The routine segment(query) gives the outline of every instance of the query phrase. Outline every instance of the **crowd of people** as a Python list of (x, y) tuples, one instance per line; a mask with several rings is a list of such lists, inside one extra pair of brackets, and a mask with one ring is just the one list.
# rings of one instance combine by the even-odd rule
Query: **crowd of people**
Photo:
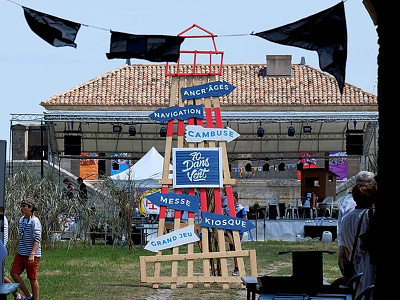
[(74, 193), (77, 192), (78, 194), (79, 199), (86, 200), (88, 195), (87, 192), (87, 187), (82, 178), (80, 177), (77, 178), (78, 188), (76, 189), (71, 181), (67, 178), (64, 179), (63, 182), (66, 186), (64, 189), (64, 193), (67, 197), (71, 199), (74, 197)]

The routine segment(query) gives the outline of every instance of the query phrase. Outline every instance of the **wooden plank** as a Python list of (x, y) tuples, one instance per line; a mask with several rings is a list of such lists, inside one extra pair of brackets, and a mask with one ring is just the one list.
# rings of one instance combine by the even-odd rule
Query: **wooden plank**
[(146, 262), (143, 256), (142, 256), (139, 258), (140, 262), (140, 274), (141, 282), (144, 283), (148, 281), (146, 281), (147, 277), (146, 266)]
[(191, 277), (185, 276), (178, 276), (174, 277), (164, 276), (162, 277), (150, 277), (146, 278), (146, 282), (151, 283), (173, 283), (177, 282), (182, 283), (192, 282), (197, 283), (203, 283), (210, 282), (227, 284), (232, 283), (240, 283), (242, 282), (240, 277), (238, 276), (229, 276), (225, 277), (221, 276), (212, 276), (208, 277), (202, 276), (195, 276)]
[[(165, 221), (164, 217), (162, 220), (160, 217), (159, 222), (159, 224), (157, 236), (160, 236), (164, 234), (165, 225)], [(160, 276), (161, 268), (161, 264), (160, 262), (156, 262), (154, 266), (154, 277)], [(156, 255), (156, 256), (160, 256), (162, 255), (162, 251), (159, 251)], [(158, 284), (153, 284), (153, 288), (158, 288)], [(142, 263), (142, 261), (139, 262)], [(161, 207), (160, 208), (161, 210)], [(146, 269), (146, 266), (145, 267)]]
[[(202, 228), (202, 254), (208, 254), (209, 252), (209, 229), (207, 228)], [(207, 192), (205, 188), (199, 190), (200, 191), (201, 211), (207, 211)], [(210, 258), (205, 257), (204, 259), (203, 257), (203, 273), (205, 277), (211, 276), (210, 275)], [(204, 284), (205, 288), (210, 286), (209, 282)]]
[[(168, 179), (169, 175), (169, 167), (171, 158), (172, 150), (172, 144), (173, 132), (174, 120), (169, 120), (167, 126), (167, 132), (164, 157), (163, 168), (162, 179)], [(164, 235), (165, 230), (165, 217), (166, 209), (165, 205), (160, 207), (159, 219), (158, 236)], [(176, 91), (178, 88), (178, 80), (175, 78), (173, 78), (171, 83), (170, 96), (170, 101), (169, 106), (175, 106), (176, 102)], [(155, 263), (154, 270), (154, 277), (160, 276), (161, 268), (161, 263)], [(162, 185), (162, 192), (167, 194), (169, 185), (161, 183)], [(158, 288), (158, 284), (154, 283), (152, 288)], [(159, 251), (156, 256), (161, 256), (163, 251)]]
[(239, 251), (227, 251), (223, 253), (217, 252), (199, 253), (187, 254), (181, 253), (183, 254), (174, 254), (158, 256), (143, 256), (145, 263), (153, 262), (174, 261), (172, 260), (181, 261), (201, 259), (217, 258), (224, 257), (224, 258), (243, 257), (250, 257), (250, 250), (241, 250)]
[(256, 254), (256, 250), (252, 249), (253, 250), (250, 250), (250, 269), (251, 276), (257, 277), (258, 275), (257, 267)]

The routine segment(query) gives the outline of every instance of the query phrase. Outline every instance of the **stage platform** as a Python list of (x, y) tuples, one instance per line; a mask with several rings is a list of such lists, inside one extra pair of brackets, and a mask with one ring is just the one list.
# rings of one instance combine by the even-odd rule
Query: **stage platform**
[(267, 219), (249, 220), (257, 227), (251, 230), (251, 234), (248, 233), (244, 233), (242, 241), (258, 241), (271, 240), (294, 241), (308, 236), (311, 238), (319, 237), (321, 240), (323, 231), (331, 231), (333, 240), (335, 240), (337, 236), (337, 219), (279, 219), (273, 220)]

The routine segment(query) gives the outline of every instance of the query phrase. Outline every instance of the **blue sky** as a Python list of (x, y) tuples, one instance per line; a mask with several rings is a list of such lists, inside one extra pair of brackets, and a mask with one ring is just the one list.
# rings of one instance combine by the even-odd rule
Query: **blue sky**
[[(216, 40), (218, 50), (224, 51), (224, 63), (264, 63), (266, 54), (289, 54), (293, 56), (293, 63), (299, 63), (302, 56), (306, 57), (306, 64), (319, 69), (317, 52), (276, 44), (254, 36), (249, 33), (262, 31), (290, 23), (335, 5), (338, 1), (324, 0), (249, 0), (245, 1), (231, 0), (116, 0), (112, 1), (96, 0), (43, 0), (39, 1), (15, 0), (18, 4), (65, 19), (92, 26), (82, 26), (76, 38), (77, 48), (67, 47), (56, 48), (48, 44), (30, 30), (25, 20), (21, 7), (6, 0), (0, 0), (0, 35), (2, 43), (0, 50), (0, 86), (3, 108), (0, 112), (0, 140), (9, 140), (10, 114), (42, 113), (44, 109), (39, 104), (50, 97), (76, 86), (125, 64), (125, 60), (116, 59), (108, 60), (105, 53), (109, 52), (110, 30), (136, 34), (156, 34), (175, 35), (195, 23), (219, 36)], [(348, 34), (348, 54), (346, 72), (346, 81), (376, 95), (377, 77), (377, 58), (378, 50), (376, 29), (361, 0), (345, 1), (345, 6)], [(210, 40), (197, 39), (193, 41), (184, 41), (181, 50), (211, 50)], [(144, 64), (150, 62), (143, 60), (132, 60), (132, 63)], [(244, 36), (225, 36), (237, 34), (249, 34)]]

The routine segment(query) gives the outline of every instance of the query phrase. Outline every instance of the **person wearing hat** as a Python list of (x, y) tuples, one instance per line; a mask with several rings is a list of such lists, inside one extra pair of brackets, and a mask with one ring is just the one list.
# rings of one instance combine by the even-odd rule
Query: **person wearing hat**
[[(23, 215), (19, 221), (19, 247), (15, 256), (10, 273), (15, 282), (20, 283), (20, 288), (26, 296), (25, 299), (32, 299), (39, 300), (39, 284), (37, 280), (37, 272), (41, 254), (41, 243), (42, 229), (40, 221), (33, 213), (38, 209), (33, 199), (27, 198), (21, 202), (20, 208)], [(27, 272), (27, 277), (30, 281), (32, 291), (32, 295), (29, 291), (20, 275), (25, 269)]]

